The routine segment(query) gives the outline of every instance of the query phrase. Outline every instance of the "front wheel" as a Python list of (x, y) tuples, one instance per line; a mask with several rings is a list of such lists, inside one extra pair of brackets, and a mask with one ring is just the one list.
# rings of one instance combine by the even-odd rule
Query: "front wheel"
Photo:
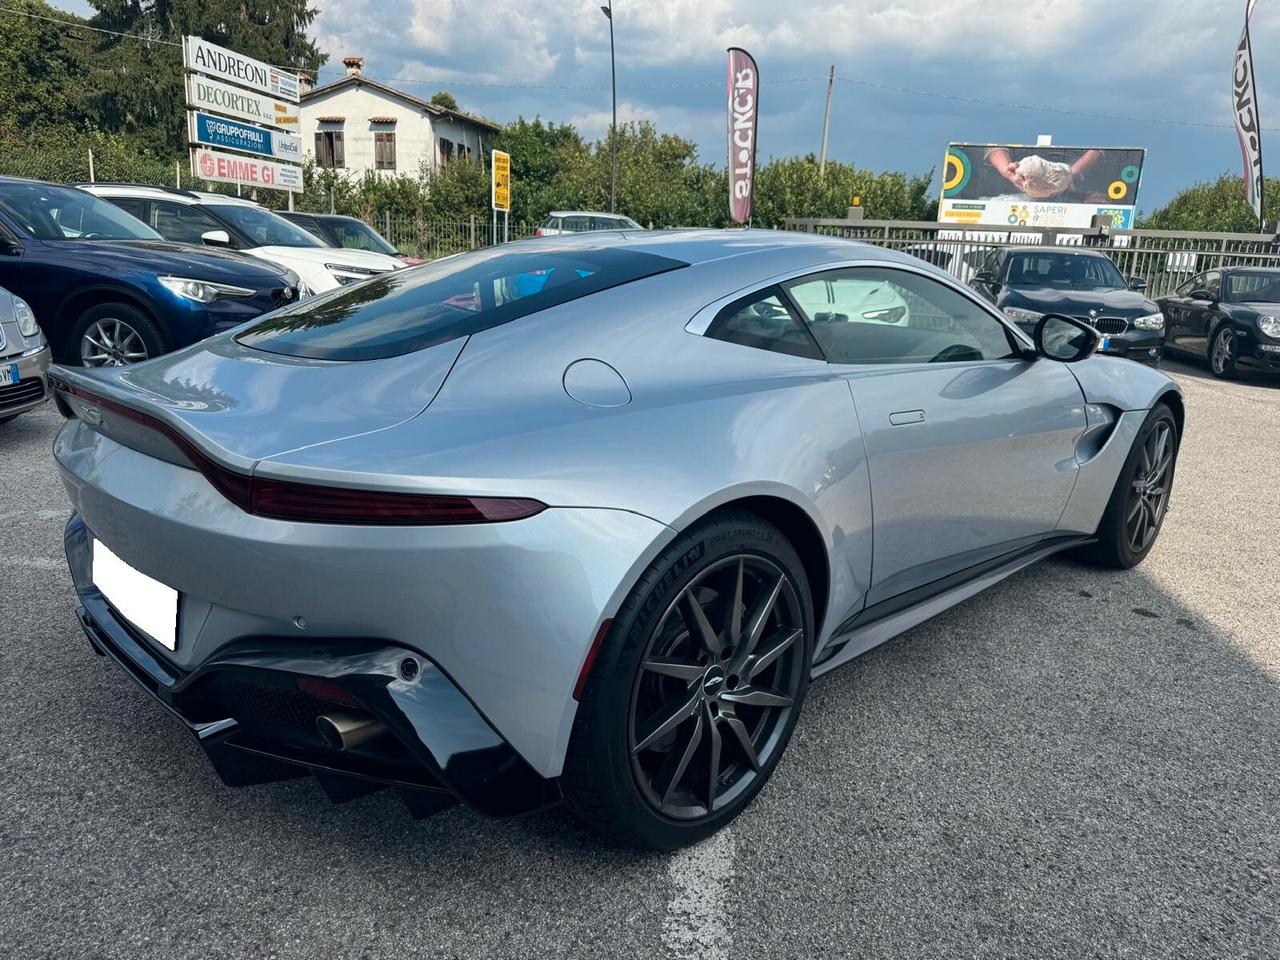
[(750, 514), (728, 512), (699, 523), (676, 540), (651, 565), (623, 605), (597, 655), (579, 706), (562, 781), (568, 805), (583, 820), (618, 841), (659, 849), (673, 849), (701, 840), (734, 819), (764, 786), (789, 741), (806, 691), (812, 653), (814, 619), (808, 581), (796, 551), (777, 529)]
[(164, 353), (166, 348), (163, 334), (153, 320), (139, 310), (127, 304), (107, 303), (90, 308), (73, 327), (65, 353), (69, 361), (88, 367), (119, 366), (140, 362)]
[(1210, 364), (1211, 370), (1215, 377), (1222, 379), (1234, 379), (1238, 378), (1237, 353), (1238, 339), (1234, 330), (1229, 324), (1225, 324), (1218, 329), (1213, 339), (1210, 350)]
[(1136, 566), (1150, 553), (1160, 532), (1168, 509), (1175, 473), (1180, 439), (1175, 418), (1167, 405), (1159, 403), (1152, 410), (1137, 437), (1117, 481), (1097, 533), (1097, 542), (1081, 551), (1081, 558), (1115, 569), (1126, 569)]

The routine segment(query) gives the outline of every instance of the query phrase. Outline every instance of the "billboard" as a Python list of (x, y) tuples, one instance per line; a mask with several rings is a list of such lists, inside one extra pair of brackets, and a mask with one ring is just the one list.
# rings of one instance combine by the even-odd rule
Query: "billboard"
[(242, 151), (272, 158), (298, 162), (302, 160), (302, 139), (295, 135), (267, 129), (195, 111), (188, 111), (190, 142), (216, 147)]
[(496, 211), (510, 212), (510, 154), (494, 149), (491, 153), (491, 206)]
[(192, 174), (200, 179), (299, 192), (303, 189), (302, 170), (301, 166), (196, 147), (192, 149)]
[(298, 75), (206, 41), (198, 37), (189, 35), (183, 38), (184, 65), (186, 69), (295, 103), (299, 101)]
[(732, 47), (728, 49), (728, 87), (727, 91), (729, 200), (731, 217), (736, 223), (743, 224), (750, 222), (752, 212), (759, 100), (759, 72), (753, 57), (742, 48)]
[(962, 224), (1061, 228), (1090, 228), (1095, 216), (1105, 216), (1113, 228), (1132, 228), (1146, 149), (951, 143), (943, 167), (942, 195), (938, 215), (939, 222)]
[(259, 124), (296, 131), (299, 126), (299, 107), (283, 100), (236, 87), (192, 73), (187, 75), (187, 104), (193, 109), (216, 113)]

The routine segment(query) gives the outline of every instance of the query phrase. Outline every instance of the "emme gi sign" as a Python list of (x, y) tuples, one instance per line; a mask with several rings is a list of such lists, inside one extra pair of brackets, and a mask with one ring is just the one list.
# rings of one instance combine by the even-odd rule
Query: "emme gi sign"
[(203, 180), (232, 183), (298, 192), (303, 189), (301, 167), (296, 165), (276, 163), (268, 160), (242, 156), (196, 147), (193, 151), (193, 172)]

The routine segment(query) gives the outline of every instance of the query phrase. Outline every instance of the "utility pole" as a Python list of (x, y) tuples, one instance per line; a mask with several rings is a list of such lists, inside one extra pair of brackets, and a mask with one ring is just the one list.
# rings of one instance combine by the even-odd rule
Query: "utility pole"
[(834, 64), (830, 69), (822, 132), (819, 166), (819, 177), (824, 177), (828, 143), (829, 124), (834, 80)]
[(612, 0), (608, 0), (608, 4), (600, 7), (601, 11), (609, 21), (611, 69), (612, 107), (612, 119), (610, 131), (611, 165), (610, 212), (616, 212), (617, 176), (617, 148), (616, 135), (617, 113), (616, 78), (616, 62), (614, 48), (614, 36), (612, 10)]

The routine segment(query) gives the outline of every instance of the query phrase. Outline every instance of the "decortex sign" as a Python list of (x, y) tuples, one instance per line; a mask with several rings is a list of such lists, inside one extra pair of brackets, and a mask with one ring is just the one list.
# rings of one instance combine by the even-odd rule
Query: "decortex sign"
[(297, 192), (302, 191), (302, 142), (295, 132), (298, 128), (298, 80), (297, 75), (192, 36), (186, 36), (183, 45), (186, 80), (188, 132), (192, 151), (192, 175), (201, 179)]

